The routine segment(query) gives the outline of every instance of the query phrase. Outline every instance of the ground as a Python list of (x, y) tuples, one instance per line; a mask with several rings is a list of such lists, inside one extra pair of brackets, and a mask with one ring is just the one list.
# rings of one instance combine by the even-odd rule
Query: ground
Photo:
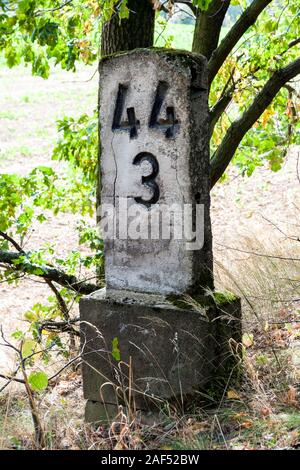
[[(57, 379), (39, 399), (39, 410), (46, 424), (50, 448), (63, 448), (146, 447), (183, 449), (192, 448), (294, 448), (300, 445), (300, 419), (297, 387), (300, 371), (300, 348), (298, 344), (300, 251), (299, 236), (300, 185), (297, 173), (298, 149), (292, 148), (282, 170), (275, 174), (265, 167), (256, 170), (251, 178), (239, 176), (235, 169), (230, 169), (227, 181), (216, 186), (212, 193), (212, 220), (214, 244), (216, 284), (218, 288), (231, 290), (242, 297), (244, 320), (244, 382), (239, 389), (226, 389), (218, 409), (195, 410), (184, 421), (174, 418), (162, 428), (141, 428), (135, 423), (122, 422), (123, 435), (118, 428), (110, 436), (105, 429), (94, 430), (83, 426), (83, 404), (79, 372), (69, 369), (61, 378)], [(57, 139), (56, 119), (68, 115), (77, 116), (84, 112), (91, 113), (97, 102), (97, 80), (96, 67), (82, 68), (74, 75), (56, 69), (47, 81), (30, 75), (30, 71), (20, 67), (10, 70), (2, 66), (0, 70), (0, 171), (25, 174), (38, 165), (51, 165), (61, 172), (63, 164), (51, 160), (52, 149)], [(31, 418), (26, 398), (20, 386), (13, 385), (0, 396), (0, 448), (29, 448), (33, 446)], [(25, 280), (16, 287), (0, 284), (0, 319), (7, 338), (18, 327), (24, 327), (23, 315), (36, 301), (44, 301), (49, 294), (48, 287), (33, 280)], [(79, 247), (75, 229), (77, 217), (72, 215), (52, 217), (51, 222), (36, 226), (26, 241), (26, 249), (39, 247), (46, 242), (54, 243), (58, 253), (62, 254)], [(2, 347), (0, 351), (0, 372), (8, 372), (13, 369), (13, 355)]]

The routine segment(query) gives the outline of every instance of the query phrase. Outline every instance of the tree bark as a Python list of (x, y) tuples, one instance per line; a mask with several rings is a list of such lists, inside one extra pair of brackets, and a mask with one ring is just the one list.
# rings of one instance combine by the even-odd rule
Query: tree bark
[(214, 50), (217, 48), (221, 29), (224, 18), (230, 3), (230, 0), (214, 0), (210, 5), (207, 11), (202, 11), (198, 9), (194, 34), (193, 44), (192, 48), (193, 52), (199, 53), (205, 56), (209, 60)]
[(115, 53), (119, 51), (127, 51), (137, 48), (150, 47), (153, 45), (154, 35), (154, 24), (155, 14), (152, 3), (148, 0), (128, 0), (128, 7), (130, 11), (129, 19), (120, 20), (117, 11), (108, 22), (103, 25), (101, 43), (101, 54), (106, 55)]

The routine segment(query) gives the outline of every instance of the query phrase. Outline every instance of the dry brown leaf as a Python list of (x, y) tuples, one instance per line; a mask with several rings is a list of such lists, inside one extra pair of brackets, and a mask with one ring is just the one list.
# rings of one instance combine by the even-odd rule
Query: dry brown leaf
[(283, 395), (283, 401), (285, 404), (294, 406), (298, 405), (297, 395), (297, 391), (295, 387), (291, 386), (289, 386), (289, 388), (287, 392)]
[(114, 450), (126, 450), (127, 448), (124, 444), (124, 443), (120, 441), (118, 442), (117, 443), (114, 448)]
[(239, 420), (241, 418), (243, 418), (249, 415), (246, 414), (248, 413), (242, 412), (238, 413), (236, 413), (233, 417), (234, 419)]
[(252, 427), (253, 425), (253, 421), (251, 420), (246, 420), (242, 422), (241, 425), (242, 427), (247, 429)]
[(236, 392), (233, 390), (229, 390), (227, 393), (227, 398), (230, 399), (238, 399), (236, 400), (240, 399), (240, 397), (237, 392)]
[(210, 428), (210, 424), (206, 421), (202, 421), (204, 422), (197, 422), (190, 426), (188, 430), (194, 433), (198, 433), (201, 432), (206, 431)]
[(261, 416), (266, 417), (268, 417), (271, 413), (271, 409), (267, 407), (262, 407), (260, 410), (260, 412)]
[(252, 333), (244, 333), (242, 337), (242, 342), (245, 347), (248, 348), (252, 346), (254, 342), (254, 337)]

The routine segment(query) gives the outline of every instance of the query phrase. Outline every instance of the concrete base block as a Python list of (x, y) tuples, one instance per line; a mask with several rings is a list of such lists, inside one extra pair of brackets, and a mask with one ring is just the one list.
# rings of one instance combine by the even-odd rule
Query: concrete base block
[[(128, 410), (124, 410), (123, 407), (118, 407), (117, 405), (113, 405), (102, 403), (98, 401), (97, 402), (89, 400), (87, 400), (85, 410), (85, 421), (92, 424), (97, 425), (103, 425), (110, 426), (113, 422), (115, 423), (122, 422), (122, 413), (126, 413), (126, 418), (128, 415)], [(135, 421), (141, 424), (149, 426), (155, 426), (166, 422), (166, 420), (168, 417), (165, 413), (157, 411), (147, 411), (135, 410), (134, 415)]]
[(139, 294), (136, 298), (127, 296), (126, 292), (108, 292), (102, 289), (82, 299), (80, 303), (84, 398), (89, 400), (86, 412), (86, 421), (93, 421), (99, 414), (99, 420), (107, 420), (106, 411), (99, 405), (105, 403), (113, 414), (117, 411), (120, 404), (131, 410), (136, 409), (148, 412), (163, 409), (167, 402), (181, 411), (201, 390), (206, 390), (218, 375), (229, 374), (228, 369), (233, 362), (229, 340), (240, 341), (241, 333), (239, 300), (224, 303), (220, 306), (210, 304), (202, 307), (198, 304), (177, 307), (175, 302), (159, 296)]
[(85, 410), (85, 421), (88, 423), (92, 423), (96, 425), (99, 424), (110, 425), (117, 418), (118, 412), (118, 407), (115, 405), (104, 404), (98, 401), (87, 400)]

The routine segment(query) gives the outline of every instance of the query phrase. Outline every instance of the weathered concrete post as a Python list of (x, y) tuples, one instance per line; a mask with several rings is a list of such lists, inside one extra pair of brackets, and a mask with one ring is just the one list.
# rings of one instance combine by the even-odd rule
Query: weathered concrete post
[[(179, 52), (155, 50), (138, 50), (104, 59), (100, 64), (100, 119), (102, 206), (102, 230), (105, 242), (106, 288), (82, 299), (80, 307), (82, 324), (83, 370), (84, 395), (87, 400), (86, 417), (88, 421), (100, 420), (102, 408), (116, 410), (116, 405), (120, 403), (143, 410), (158, 409), (168, 400), (182, 408), (198, 389), (205, 387), (220, 370), (220, 355), (228, 356), (230, 338), (239, 339), (239, 301), (222, 298), (222, 307), (215, 299), (213, 293), (213, 269), (209, 186), (209, 142), (206, 61), (202, 56)], [(215, 320), (225, 312), (232, 321), (226, 323)]]

